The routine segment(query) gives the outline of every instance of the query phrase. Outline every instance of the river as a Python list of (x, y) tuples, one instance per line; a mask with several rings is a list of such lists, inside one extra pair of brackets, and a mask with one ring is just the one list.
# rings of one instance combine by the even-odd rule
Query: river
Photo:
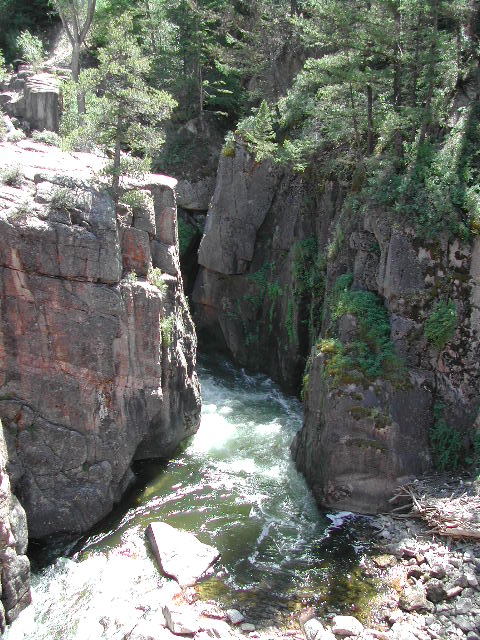
[(368, 524), (344, 514), (327, 514), (318, 510), (302, 476), (296, 470), (288, 450), (294, 434), (301, 426), (302, 406), (296, 398), (286, 396), (264, 375), (250, 375), (217, 355), (202, 356), (198, 369), (202, 387), (203, 410), (200, 430), (168, 465), (145, 463), (137, 466), (138, 482), (112, 514), (87, 536), (68, 544), (64, 540), (34, 553), (33, 603), (13, 624), (5, 637), (9, 640), (47, 640), (122, 638), (130, 620), (143, 614), (167, 580), (160, 577), (143, 535), (148, 523), (159, 519), (196, 534), (203, 541), (217, 546), (222, 556), (212, 575), (197, 587), (201, 597), (244, 610), (256, 623), (286, 625), (299, 609), (309, 603), (326, 610), (352, 608), (360, 614), (375, 588), (362, 573), (364, 546), (357, 541), (355, 530)]

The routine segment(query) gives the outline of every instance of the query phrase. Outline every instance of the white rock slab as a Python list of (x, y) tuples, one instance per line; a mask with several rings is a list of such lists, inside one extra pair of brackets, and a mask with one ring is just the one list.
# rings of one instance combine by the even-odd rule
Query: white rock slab
[(351, 616), (335, 616), (333, 619), (333, 623), (332, 630), (334, 634), (340, 636), (344, 637), (351, 636), (357, 636), (362, 633), (364, 628), (362, 624), (355, 617)]
[(245, 619), (244, 615), (239, 611), (235, 609), (228, 609), (226, 612), (228, 620), (232, 623), (230, 624), (236, 625), (241, 624)]
[(154, 522), (149, 525), (146, 533), (163, 573), (175, 579), (182, 586), (193, 586), (197, 581), (218, 558), (220, 554), (216, 548), (202, 543), (192, 534), (175, 528), (163, 522)]
[(176, 635), (193, 635), (200, 630), (200, 624), (198, 618), (187, 608), (174, 607), (170, 605), (166, 605), (162, 610), (168, 629)]

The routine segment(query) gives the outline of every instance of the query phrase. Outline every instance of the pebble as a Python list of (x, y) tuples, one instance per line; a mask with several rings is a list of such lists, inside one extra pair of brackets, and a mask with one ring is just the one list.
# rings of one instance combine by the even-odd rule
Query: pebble
[(255, 625), (254, 625), (250, 623), (242, 623), (240, 627), (242, 631), (243, 632), (247, 633), (252, 632), (254, 632), (256, 628)]

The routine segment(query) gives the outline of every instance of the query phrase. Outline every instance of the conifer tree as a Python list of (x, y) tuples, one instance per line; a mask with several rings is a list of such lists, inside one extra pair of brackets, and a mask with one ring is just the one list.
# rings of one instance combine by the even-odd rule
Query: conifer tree
[[(173, 99), (167, 92), (157, 90), (149, 86), (146, 81), (151, 65), (151, 58), (143, 53), (132, 31), (132, 16), (128, 12), (112, 21), (108, 45), (98, 51), (99, 68), (83, 71), (80, 78), (80, 85), (90, 91), (91, 98), (87, 103), (85, 118), (85, 125), (97, 144), (111, 160), (108, 171), (111, 176), (111, 185), (114, 202), (118, 203), (120, 184), (122, 176), (148, 171), (150, 153), (161, 145), (162, 139), (159, 127), (168, 118), (175, 103)], [(124, 155), (125, 151), (131, 151), (138, 156)]]

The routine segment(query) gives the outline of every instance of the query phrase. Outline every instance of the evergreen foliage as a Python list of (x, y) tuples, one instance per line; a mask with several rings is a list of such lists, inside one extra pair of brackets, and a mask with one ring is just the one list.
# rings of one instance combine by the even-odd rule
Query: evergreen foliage
[(454, 335), (457, 327), (458, 318), (456, 304), (450, 300), (448, 301), (440, 301), (436, 303), (432, 312), (425, 323), (424, 332), (429, 341), (434, 345), (437, 350), (442, 350)]
[[(132, 31), (133, 17), (126, 13), (111, 23), (111, 38), (108, 44), (98, 51), (99, 67), (83, 71), (78, 82), (90, 98), (86, 100), (86, 111), (73, 134), (81, 139), (90, 139), (111, 158), (105, 173), (111, 178), (111, 187), (114, 200), (118, 202), (121, 178), (128, 175), (139, 176), (149, 170), (149, 156), (162, 144), (161, 125), (169, 116), (175, 102), (167, 92), (155, 89), (147, 84), (146, 79), (151, 67), (151, 58), (143, 53)], [(135, 155), (126, 155), (124, 151), (132, 151)]]
[(435, 467), (440, 471), (453, 471), (457, 469), (462, 448), (462, 439), (460, 433), (448, 425), (443, 417), (443, 405), (440, 403), (435, 403), (434, 410), (434, 423), (430, 431), (430, 446)]
[(351, 289), (353, 278), (351, 274), (344, 274), (337, 279), (328, 300), (328, 304), (335, 335), (338, 321), (347, 314), (355, 319), (354, 337), (345, 342), (337, 337), (327, 337), (319, 341), (318, 347), (325, 357), (325, 369), (333, 384), (337, 385), (347, 382), (372, 381), (380, 377), (396, 381), (401, 379), (402, 365), (395, 353), (390, 334), (390, 324), (388, 314), (380, 298), (371, 292)]

